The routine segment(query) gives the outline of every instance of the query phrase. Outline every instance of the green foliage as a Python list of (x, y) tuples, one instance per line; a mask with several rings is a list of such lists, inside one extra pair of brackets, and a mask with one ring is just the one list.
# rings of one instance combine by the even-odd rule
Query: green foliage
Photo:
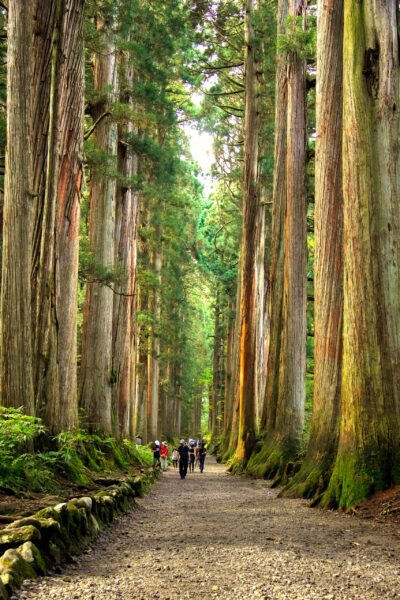
[(277, 48), (279, 53), (293, 53), (306, 60), (315, 60), (316, 52), (316, 18), (310, 16), (306, 26), (303, 16), (295, 17), (291, 16), (286, 19), (286, 32), (278, 36)]
[(95, 473), (111, 473), (117, 470), (126, 471), (133, 467), (148, 466), (152, 464), (152, 456), (150, 451), (136, 446), (133, 442), (126, 440), (120, 442), (110, 437), (90, 435), (83, 430), (61, 433), (55, 438), (49, 438), (47, 432), (40, 419), (23, 414), (22, 410), (0, 407), (0, 487), (15, 490), (44, 491), (59, 491), (63, 484), (61, 477), (78, 484), (89, 485)]

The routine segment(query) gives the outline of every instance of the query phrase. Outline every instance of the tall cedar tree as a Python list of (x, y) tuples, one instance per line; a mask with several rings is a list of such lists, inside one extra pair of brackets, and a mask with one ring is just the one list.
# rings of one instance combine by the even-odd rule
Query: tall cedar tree
[(332, 476), (322, 503), (346, 508), (357, 504), (366, 496), (400, 481), (400, 265), (399, 247), (400, 223), (399, 200), (400, 196), (399, 109), (399, 11), (397, 2), (376, 2), (368, 0), (360, 4), (344, 0), (344, 17), (343, 72), (344, 76), (343, 107), (344, 276), (343, 356), (340, 435), (338, 452)]
[(341, 391), (343, 301), (343, 201), (342, 178), (342, 124), (343, 68), (342, 52), (343, 44), (343, 0), (320, 0), (318, 7), (317, 68), (318, 72), (316, 106), (317, 138), (315, 172), (315, 273), (314, 277), (315, 301), (315, 349), (314, 368), (315, 374), (312, 422), (310, 439), (302, 468), (287, 487), (292, 492), (308, 497), (319, 497), (329, 481), (337, 450)]
[(6, 406), (18, 407), (23, 406), (26, 413), (34, 414), (33, 365), (33, 354), (31, 324), (31, 270), (32, 250), (31, 239), (33, 212), (32, 199), (33, 195), (32, 174), (31, 117), (32, 50), (31, 46), (33, 13), (31, 4), (26, 5), (25, 0), (10, 0), (8, 18), (8, 59), (7, 82), (8, 109), (5, 187), (1, 303), (2, 328), (1, 333), (1, 377), (2, 403)]
[[(109, 434), (115, 431), (112, 412), (112, 385), (114, 381), (112, 369), (112, 333), (114, 292), (107, 286), (89, 280), (86, 293), (80, 378), (80, 402), (85, 414), (89, 430)], [(107, 167), (115, 173), (117, 164), (117, 124), (112, 115), (112, 109), (117, 95), (117, 70), (116, 49), (114, 40), (115, 16), (112, 11), (107, 15), (97, 15), (96, 25), (102, 45), (101, 51), (95, 53), (93, 72), (95, 89), (98, 97), (93, 110), (93, 119), (95, 126), (93, 137), (94, 146), (100, 154), (107, 157)], [(89, 244), (95, 264), (111, 267), (114, 263), (115, 229), (116, 177), (104, 172), (104, 163), (100, 162), (92, 167), (90, 189)]]

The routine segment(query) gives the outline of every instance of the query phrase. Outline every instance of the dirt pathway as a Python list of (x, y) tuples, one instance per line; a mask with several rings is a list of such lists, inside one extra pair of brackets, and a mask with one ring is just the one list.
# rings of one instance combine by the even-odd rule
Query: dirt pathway
[(214, 598), (234, 600), (263, 599), (308, 600), (315, 599), (356, 600), (400, 598), (400, 533), (389, 526), (308, 508), (305, 501), (276, 498), (276, 492), (268, 488), (266, 482), (234, 477), (225, 473), (225, 468), (207, 457), (205, 473), (195, 472), (182, 482), (172, 468), (156, 484), (148, 495), (139, 501), (139, 505), (101, 534), (94, 546), (61, 573), (27, 584), (15, 598), (34, 600), (145, 600), (152, 599), (169, 600)]

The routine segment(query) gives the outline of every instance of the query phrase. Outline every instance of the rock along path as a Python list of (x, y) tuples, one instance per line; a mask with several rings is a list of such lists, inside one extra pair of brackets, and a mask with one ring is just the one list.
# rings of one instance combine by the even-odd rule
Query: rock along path
[(309, 508), (305, 501), (277, 498), (277, 491), (269, 489), (266, 481), (256, 481), (227, 474), (224, 467), (208, 456), (204, 473), (195, 472), (182, 481), (172, 468), (158, 481), (147, 496), (139, 501), (138, 506), (122, 517), (100, 535), (89, 550), (61, 573), (26, 584), (15, 598), (34, 600), (139, 600), (222, 599), (237, 600), (260, 599), (308, 600), (315, 599), (356, 600), (400, 598), (400, 532), (387, 525)]

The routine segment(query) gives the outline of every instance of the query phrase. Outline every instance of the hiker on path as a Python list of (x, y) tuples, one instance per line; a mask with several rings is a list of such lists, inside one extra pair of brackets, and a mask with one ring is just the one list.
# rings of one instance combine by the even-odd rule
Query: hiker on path
[(204, 465), (206, 456), (206, 447), (205, 442), (203, 439), (200, 443), (199, 448), (199, 464), (200, 472), (202, 473), (204, 469)]
[(179, 471), (181, 479), (184, 479), (186, 476), (188, 468), (189, 454), (189, 448), (184, 439), (180, 439), (180, 446), (178, 447), (179, 459)]
[(161, 466), (160, 457), (160, 443), (157, 439), (152, 445), (153, 457), (153, 467)]
[(194, 452), (195, 458), (195, 469), (199, 464), (199, 443), (198, 440), (195, 444)]
[(178, 462), (179, 456), (178, 451), (175, 446), (174, 448), (173, 446), (172, 455), (172, 462), (173, 466), (175, 469), (178, 468)]
[(189, 440), (189, 472), (194, 472), (195, 460), (195, 444), (194, 440)]
[(164, 472), (168, 469), (168, 445), (166, 441), (163, 441), (161, 445), (160, 451), (161, 467)]

